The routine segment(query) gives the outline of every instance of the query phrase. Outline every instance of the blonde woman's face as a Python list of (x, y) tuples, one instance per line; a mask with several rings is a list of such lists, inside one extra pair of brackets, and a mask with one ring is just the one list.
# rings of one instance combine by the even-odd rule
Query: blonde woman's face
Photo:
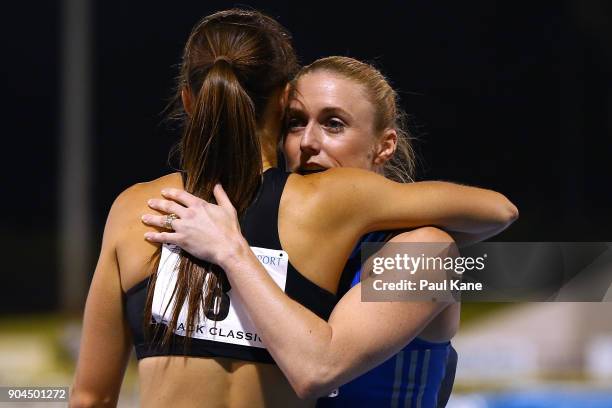
[(354, 167), (370, 170), (374, 168), (374, 157), (376, 139), (374, 135), (374, 108), (368, 99), (363, 86), (356, 82), (336, 74), (324, 71), (314, 71), (303, 76), (297, 81), (295, 97), (289, 102), (288, 129), (284, 144), (284, 150), (287, 162), (287, 167), (290, 171), (305, 174), (335, 167)]

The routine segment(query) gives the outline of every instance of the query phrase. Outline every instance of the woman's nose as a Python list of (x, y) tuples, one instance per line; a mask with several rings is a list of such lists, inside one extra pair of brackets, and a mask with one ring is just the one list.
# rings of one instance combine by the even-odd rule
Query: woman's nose
[(321, 146), (321, 137), (319, 129), (316, 125), (308, 125), (305, 129), (300, 142), (300, 148), (303, 154), (307, 154), (310, 156), (315, 156), (320, 152)]

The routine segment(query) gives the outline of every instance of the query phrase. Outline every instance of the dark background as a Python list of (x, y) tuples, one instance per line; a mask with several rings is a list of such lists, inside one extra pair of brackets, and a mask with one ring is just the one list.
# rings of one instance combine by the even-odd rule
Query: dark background
[[(419, 179), (443, 179), (495, 189), (507, 195), (520, 208), (520, 219), (496, 239), (513, 241), (611, 241), (610, 154), (612, 150), (612, 3), (605, 1), (570, 0), (533, 2), (486, 1), (464, 2), (410, 2), (376, 1), (365, 5), (306, 2), (281, 5), (270, 2), (251, 2), (247, 4), (274, 16), (293, 33), (295, 46), (304, 65), (321, 56), (341, 54), (373, 62), (386, 73), (400, 93), (404, 109), (410, 114), (420, 156)], [(61, 1), (15, 2), (5, 4), (0, 34), (2, 39), (3, 125), (4, 197), (2, 201), (2, 293), (0, 308), (4, 313), (56, 311), (60, 304), (58, 286), (58, 189), (62, 58), (61, 28), (62, 24)], [(203, 16), (237, 4), (224, 2), (93, 1), (90, 25), (92, 32), (92, 181), (94, 241), (90, 275), (93, 270), (106, 215), (114, 198), (127, 186), (171, 172), (166, 160), (177, 135), (163, 127), (161, 112), (170, 94), (182, 48), (192, 26)]]

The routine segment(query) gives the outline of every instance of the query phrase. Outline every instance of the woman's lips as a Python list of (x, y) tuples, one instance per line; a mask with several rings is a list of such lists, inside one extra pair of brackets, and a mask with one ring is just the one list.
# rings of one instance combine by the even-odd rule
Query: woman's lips
[(327, 170), (327, 168), (317, 165), (309, 164), (307, 164), (302, 166), (298, 169), (298, 173), (301, 174), (310, 174), (320, 172)]

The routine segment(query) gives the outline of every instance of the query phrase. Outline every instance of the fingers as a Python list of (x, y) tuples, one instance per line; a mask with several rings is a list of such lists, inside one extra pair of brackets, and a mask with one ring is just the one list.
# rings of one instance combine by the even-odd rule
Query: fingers
[(213, 193), (218, 205), (222, 206), (223, 207), (235, 209), (229, 198), (225, 192), (221, 184), (216, 184), (213, 190)]
[(168, 188), (161, 191), (162, 195), (167, 198), (182, 204), (187, 207), (191, 207), (196, 205), (201, 199), (183, 190), (171, 188)]
[(179, 204), (173, 201), (160, 199), (150, 199), (148, 202), (148, 206), (153, 209), (161, 211), (169, 214), (172, 213), (176, 214), (179, 218), (185, 218), (186, 214), (186, 208)]
[(148, 232), (143, 235), (147, 241), (159, 243), (165, 243), (179, 245), (178, 240), (178, 234), (174, 233), (164, 232)]
[[(157, 215), (145, 214), (141, 218), (144, 223), (151, 226), (162, 228), (167, 228), (166, 224), (167, 216), (161, 216)], [(180, 224), (180, 218), (179, 219), (175, 219), (171, 222), (174, 230), (179, 222)]]

